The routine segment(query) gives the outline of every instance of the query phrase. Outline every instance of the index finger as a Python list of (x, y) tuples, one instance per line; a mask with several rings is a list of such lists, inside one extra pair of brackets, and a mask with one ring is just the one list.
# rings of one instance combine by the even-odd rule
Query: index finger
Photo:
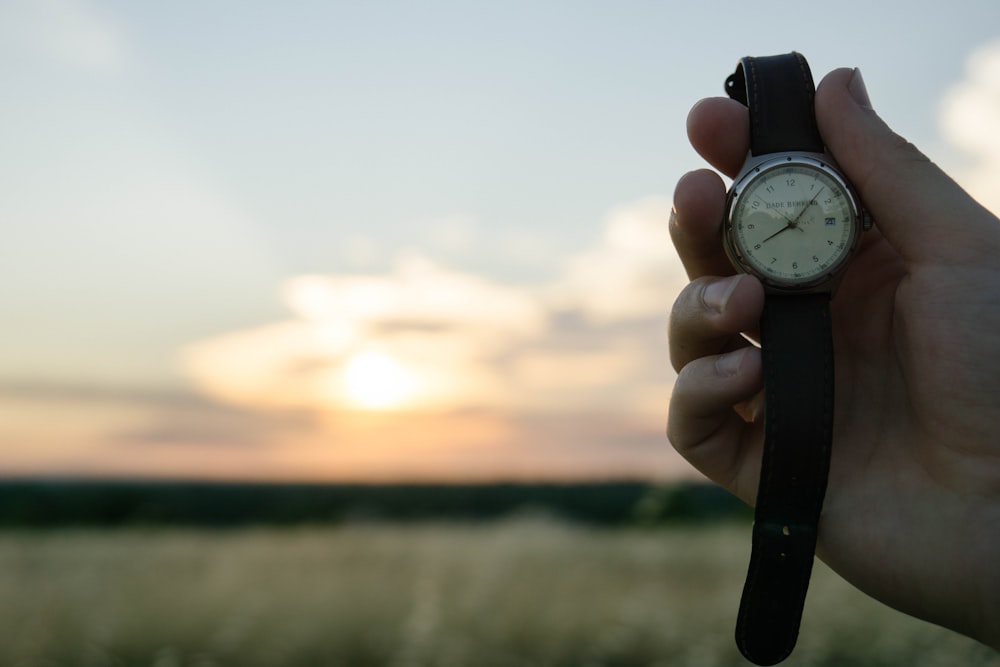
[(674, 204), (669, 228), (671, 239), (688, 275), (692, 280), (701, 276), (724, 276), (733, 273), (733, 269), (723, 250), (720, 232), (720, 226), (724, 212), (725, 196), (725, 186), (717, 173), (707, 169), (687, 173), (679, 179), (674, 194)]
[[(708, 275), (730, 275), (733, 270), (723, 251), (719, 232), (724, 210), (726, 188), (719, 176), (708, 169), (688, 173), (679, 180), (674, 195), (674, 209), (670, 227), (672, 240), (690, 278)], [(746, 108), (737, 102), (724, 98), (706, 98), (697, 103), (689, 113), (687, 123), (689, 138), (693, 147), (711, 164), (731, 177), (736, 173), (745, 157), (749, 144), (749, 121)]]
[(749, 113), (745, 106), (732, 99), (719, 97), (703, 99), (693, 106), (687, 118), (687, 131), (690, 143), (697, 152), (714, 167), (731, 178), (736, 175), (746, 158), (749, 148)]

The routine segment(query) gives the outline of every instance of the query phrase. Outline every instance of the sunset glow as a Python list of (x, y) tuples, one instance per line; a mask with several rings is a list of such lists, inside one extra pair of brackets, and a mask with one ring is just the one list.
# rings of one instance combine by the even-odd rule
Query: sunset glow
[[(685, 116), (699, 98), (717, 94), (743, 49), (707, 47), (695, 30), (663, 40), (663, 26), (718, 24), (717, 45), (742, 44), (749, 33), (777, 48), (772, 36), (795, 33), (793, 15), (770, 17), (766, 30), (746, 30), (747, 21), (718, 22), (710, 4), (649, 3), (626, 11), (612, 3), (592, 3), (584, 12), (564, 3), (432, 5), (400, 3), (114, 3), (101, 0), (0, 3), (0, 66), (5, 84), (3, 159), (8, 185), (0, 202), (3, 223), (0, 354), (0, 475), (129, 476), (304, 480), (561, 479), (695, 475), (665, 439), (664, 428), (674, 378), (666, 340), (671, 304), (689, 280), (672, 246), (668, 229), (675, 179), (705, 165), (685, 137)], [(1000, 40), (1000, 3), (931, 4), (918, 18), (928, 31), (947, 22), (931, 50), (917, 28), (895, 34), (888, 49), (881, 26), (913, 4), (892, 0), (871, 6), (862, 25), (848, 12), (833, 13), (806, 55), (816, 76), (840, 66), (861, 67), (879, 113), (989, 207), (1000, 208)], [(856, 34), (849, 51), (837, 36)]]
[(351, 358), (344, 367), (343, 378), (347, 394), (359, 407), (375, 409), (398, 407), (415, 389), (415, 381), (392, 357), (376, 352), (364, 352)]

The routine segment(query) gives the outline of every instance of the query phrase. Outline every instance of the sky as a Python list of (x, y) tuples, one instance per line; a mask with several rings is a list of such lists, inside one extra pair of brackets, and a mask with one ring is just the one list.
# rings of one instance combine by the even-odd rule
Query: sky
[(879, 114), (995, 211), (1000, 206), (1000, 5), (991, 0), (844, 2), (780, 16), (750, 3), (590, 2), (134, 2), (85, 0), (3, 0), (0, 4), (0, 229), (0, 476), (138, 477), (302, 481), (443, 481), (671, 478), (696, 474), (672, 450), (663, 433), (673, 379), (665, 334), (670, 305), (686, 281), (665, 229), (674, 183), (684, 172), (704, 166), (685, 140), (684, 117), (698, 99), (719, 94), (740, 56), (802, 51), (817, 77), (839, 66), (860, 67)]

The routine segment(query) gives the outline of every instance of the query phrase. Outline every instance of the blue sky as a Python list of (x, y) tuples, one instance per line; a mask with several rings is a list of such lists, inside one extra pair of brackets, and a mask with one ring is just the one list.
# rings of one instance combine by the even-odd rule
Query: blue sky
[[(472, 409), (562, 415), (601, 410), (642, 419), (643, 456), (656, 456), (672, 374), (665, 361), (662, 325), (682, 278), (658, 226), (679, 175), (702, 164), (686, 144), (684, 117), (698, 98), (718, 94), (738, 57), (801, 50), (818, 77), (836, 66), (860, 66), (877, 109), (895, 128), (968, 183), (989, 183), (990, 155), (975, 154), (996, 132), (995, 77), (987, 62), (975, 76), (969, 59), (1000, 41), (1000, 5), (994, 2), (843, 2), (786, 14), (753, 3), (443, 2), (197, 2), (143, 3), (72, 0), (10, 0), (0, 7), (0, 68), (6, 91), (0, 110), (0, 219), (6, 239), (0, 246), (0, 299), (6, 319), (0, 335), (0, 384), (17, 423), (0, 436), (12, 470), (31, 443), (49, 443), (50, 454), (25, 459), (23, 471), (80, 470), (80, 461), (133, 461), (115, 447), (149, 422), (196, 419), (159, 395), (202, 401), (198, 419), (212, 424), (184, 435), (189, 461), (226, 459), (209, 442), (239, 443), (246, 430), (231, 410), (257, 420), (351, 405), (350, 391), (318, 390), (310, 374), (288, 376), (283, 368), (321, 367), (343, 389), (359, 358), (403, 364), (385, 382), (414, 387), (410, 410)], [(122, 399), (71, 445), (46, 424), (81, 418), (95, 395)], [(505, 443), (531, 440), (515, 428), (495, 437), (498, 458)], [(372, 290), (386, 297), (384, 310), (355, 304)], [(137, 461), (89, 471), (144, 472)], [(238, 388), (220, 379), (236, 367), (247, 374)], [(468, 316), (455, 318), (431, 304), (446, 292), (445, 305)], [(507, 319), (491, 316), (488, 302), (502, 303)], [(982, 141), (965, 127), (994, 128)], [(296, 400), (274, 401), (275, 386)], [(444, 349), (463, 349), (459, 364)], [(452, 333), (431, 341), (430, 330)]]

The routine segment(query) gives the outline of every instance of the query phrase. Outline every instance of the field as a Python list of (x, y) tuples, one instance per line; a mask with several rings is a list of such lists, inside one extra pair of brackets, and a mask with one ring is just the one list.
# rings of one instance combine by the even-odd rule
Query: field
[[(486, 523), (351, 524), (338, 527), (250, 528), (216, 531), (190, 529), (74, 529), (0, 532), (0, 665), (15, 667), (98, 666), (200, 667), (243, 666), (533, 666), (744, 665), (730, 638), (747, 558), (747, 526), (741, 524), (645, 529), (587, 528), (547, 519), (531, 517)], [(784, 665), (1000, 666), (1000, 656), (968, 639), (907, 617), (865, 598), (817, 563), (798, 649)]]

